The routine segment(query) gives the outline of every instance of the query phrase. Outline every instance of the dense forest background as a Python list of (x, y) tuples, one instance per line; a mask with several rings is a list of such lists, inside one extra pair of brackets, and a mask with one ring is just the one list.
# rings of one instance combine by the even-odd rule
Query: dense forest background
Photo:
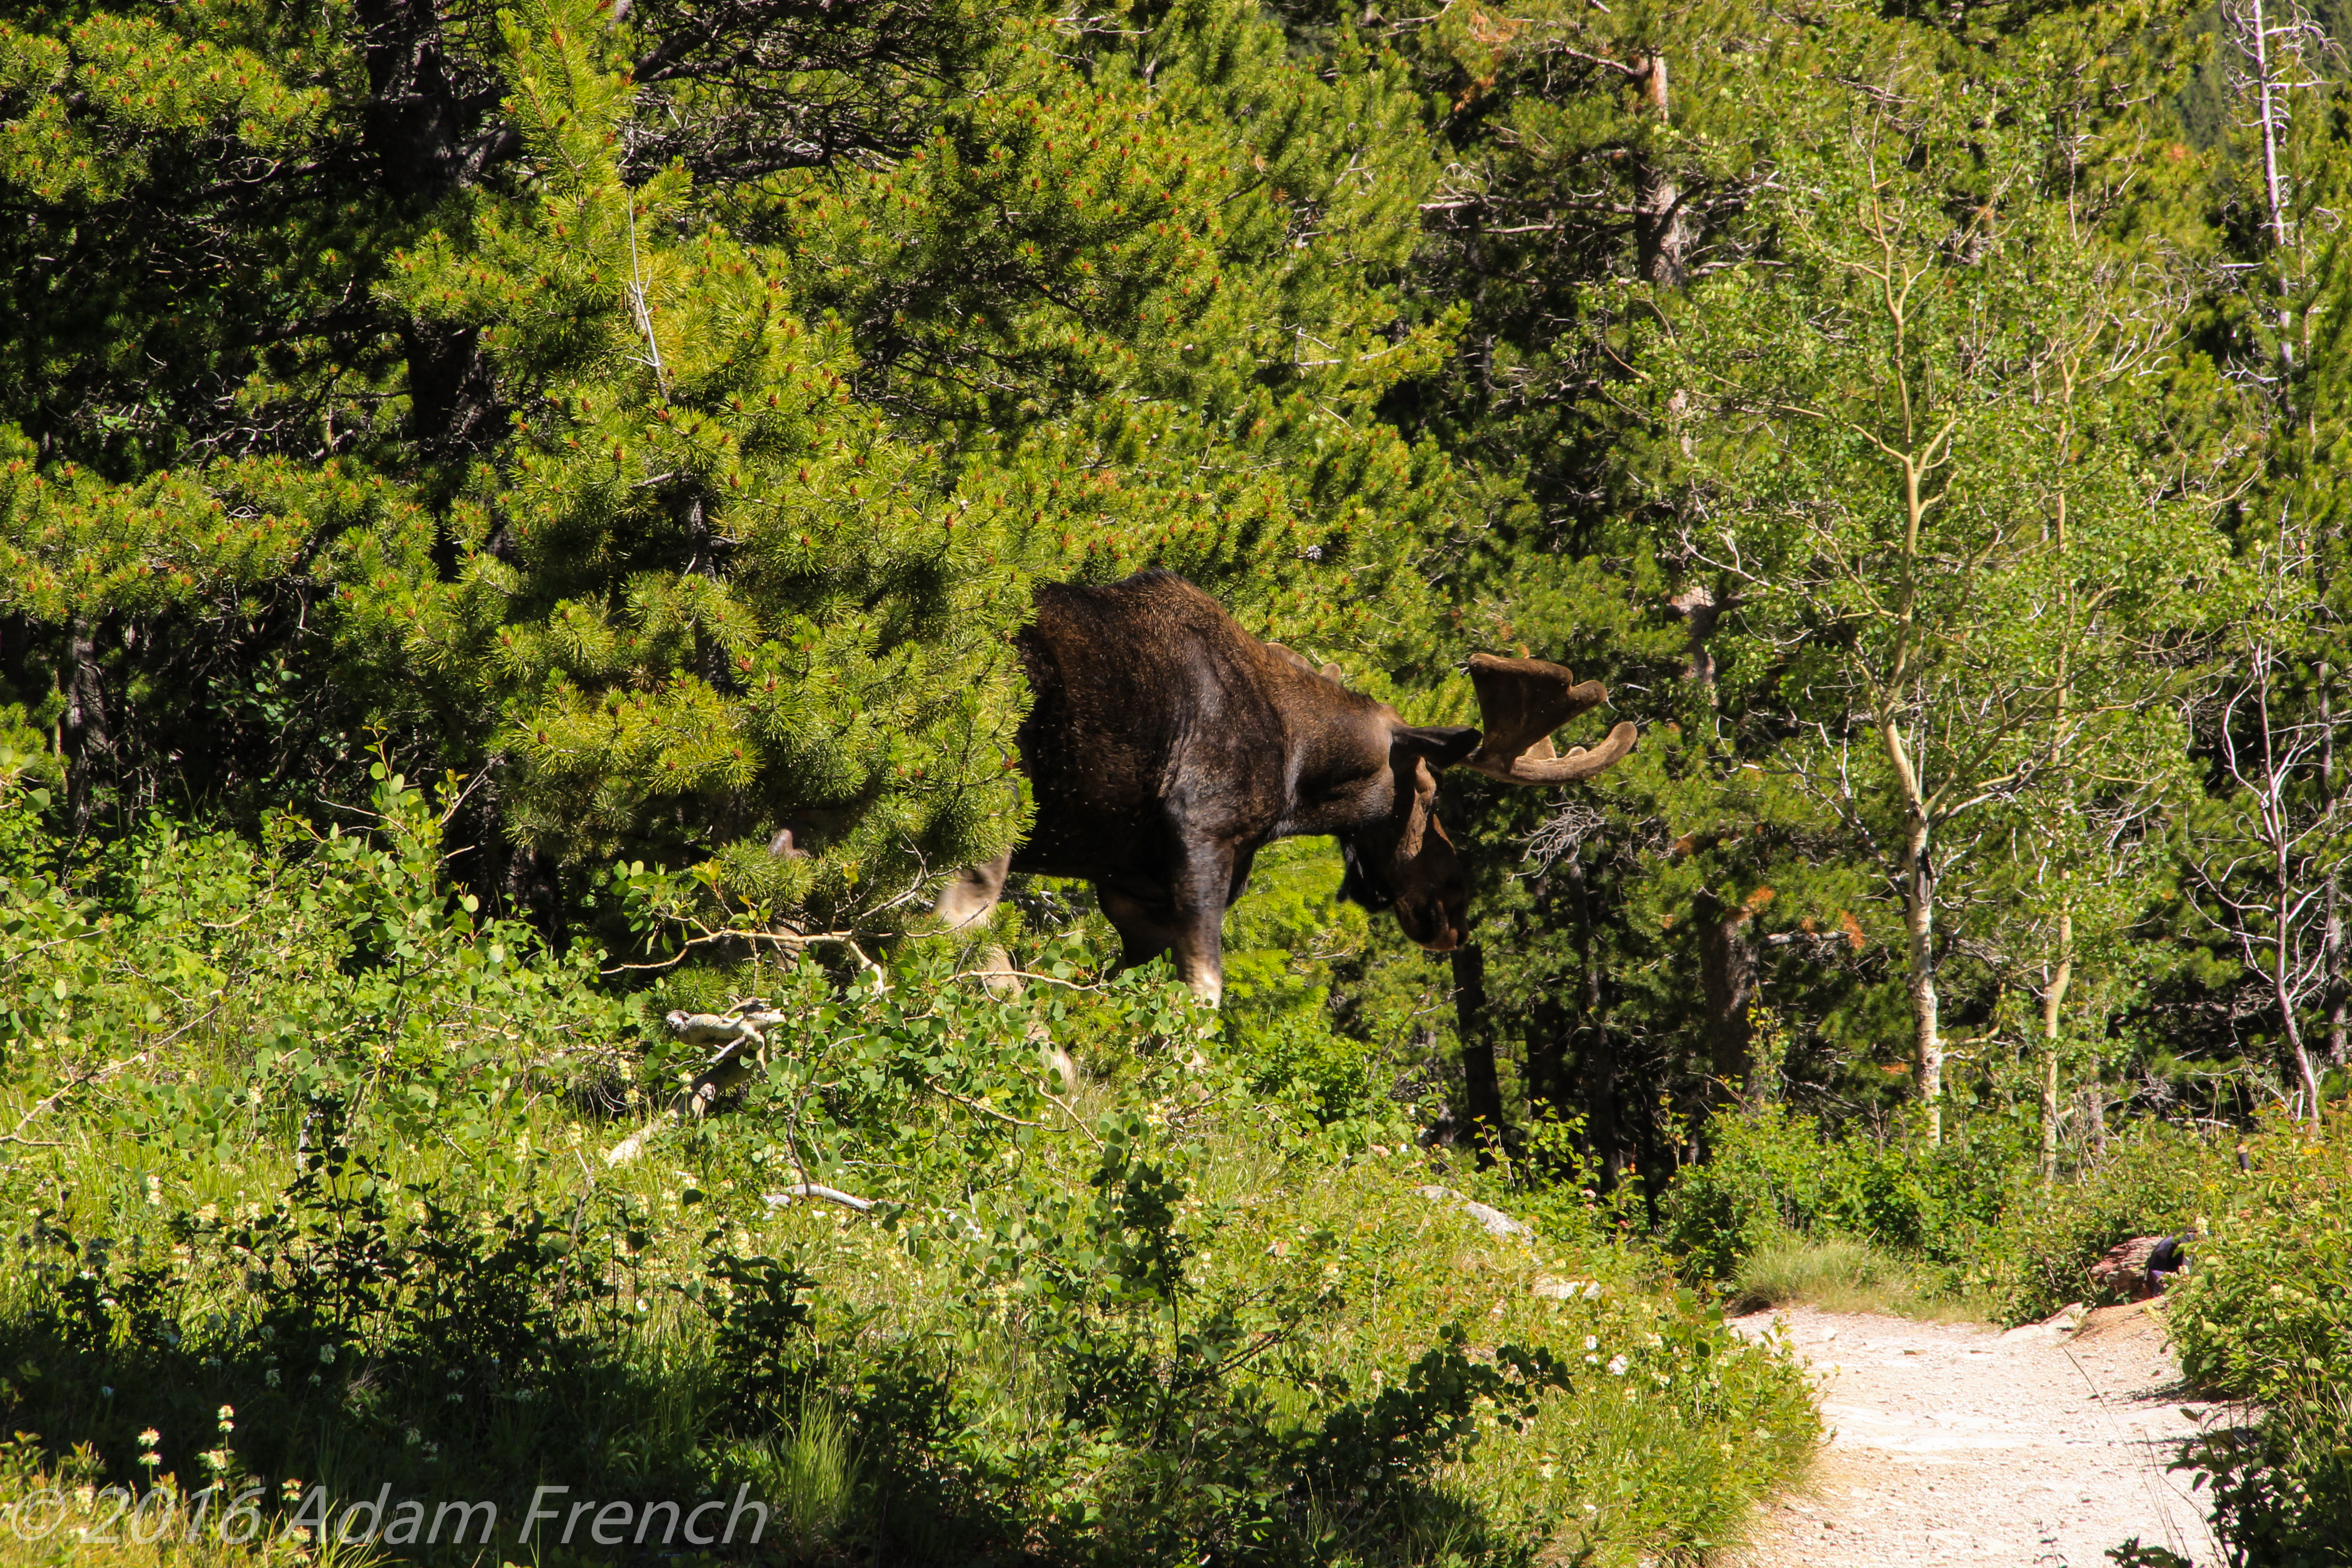
[[(2352, 13), (2274, 0), (2084, 4), (1180, 0), (1097, 11), (972, 0), (22, 0), (0, 12), (0, 1510), (33, 1558), (71, 1510), (137, 1509), (126, 1563), (327, 1561), (330, 1503), (418, 1513), (380, 1543), (404, 1561), (469, 1563), (489, 1542), (419, 1541), (423, 1498), (498, 1499), (499, 1551), (582, 1562), (526, 1534), (544, 1481), (654, 1521), (661, 1499), (761, 1498), (774, 1562), (1621, 1564), (1714, 1562), (1814, 1453), (1822, 1425), (1793, 1350), (1734, 1331), (1725, 1310), (1812, 1300), (2031, 1323), (2096, 1297), (2087, 1268), (2121, 1242), (2185, 1238), (2162, 1321), (2197, 1397), (2234, 1403), (2187, 1447), (2226, 1563), (2342, 1564), (2352, 1489), (2352, 815), (2345, 668), (2352, 444)], [(1021, 884), (968, 942), (926, 914), (943, 879), (1024, 831), (1015, 636), (1040, 582), (1108, 580), (1167, 566), (1418, 724), (1471, 720), (1470, 654), (1538, 654), (1605, 683), (1639, 750), (1563, 793), (1448, 778), (1442, 814), (1475, 871), (1472, 940), (1433, 956), (1347, 903), (1328, 842), (1275, 846), (1227, 922), (1224, 1005), (1203, 1010), (1162, 970), (1121, 973), (1085, 886)]]
[[(1006, 647), (1034, 584), (1171, 566), (1420, 722), (1467, 716), (1466, 654), (1530, 651), (1603, 679), (1644, 737), (1634, 758), (1559, 799), (1457, 779), (1444, 809), (1478, 872), (1475, 941), (1433, 959), (1340, 904), (1325, 846), (1275, 857), (1234, 920), (1229, 1031), (1340, 1033), (1450, 1103), (1449, 1137), (1581, 1154), (1604, 1189), (1695, 1158), (1710, 1109), (1762, 1093), (1874, 1130), (2006, 1117), (2053, 1168), (2135, 1111), (2233, 1122), (2271, 1103), (2308, 1117), (2352, 1059), (2343, 637), (2352, 123), (2337, 11), (2262, 5), (1445, 4), (1422, 11), (1190, 0), (1094, 13), (960, 0), (551, 0), (503, 8), (420, 0), (194, 0), (175, 5), (21, 5), (0, 28), (0, 764), (85, 856), (172, 816), (253, 833), (287, 808), (330, 819), (366, 797), (371, 763), (453, 782), (447, 865), (472, 898), (685, 994), (763, 951), (861, 953), (908, 931), (940, 873), (1003, 847), (1023, 825), (1008, 742), (1024, 697)], [(1084, 889), (1033, 888), (992, 934), (1022, 952), (1089, 920)]]

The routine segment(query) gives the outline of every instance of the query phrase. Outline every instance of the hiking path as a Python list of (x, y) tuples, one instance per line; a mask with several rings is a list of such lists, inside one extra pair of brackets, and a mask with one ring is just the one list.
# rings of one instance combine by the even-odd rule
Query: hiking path
[(2107, 1552), (2133, 1536), (2208, 1564), (2221, 1560), (2189, 1472), (2167, 1469), (2202, 1423), (2228, 1415), (2184, 1390), (2158, 1320), (2146, 1306), (2080, 1310), (2012, 1331), (1790, 1307), (1734, 1320), (1744, 1334), (1782, 1333), (1806, 1363), (1831, 1436), (1803, 1487), (1762, 1509), (1730, 1568), (1937, 1568), (1946, 1564), (1993, 1564), (2004, 1568), (2105, 1568)]

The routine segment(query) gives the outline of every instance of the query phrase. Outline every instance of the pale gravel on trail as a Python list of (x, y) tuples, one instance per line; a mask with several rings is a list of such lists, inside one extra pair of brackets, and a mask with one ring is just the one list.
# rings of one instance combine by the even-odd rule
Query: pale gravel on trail
[(2220, 1560), (2189, 1474), (2166, 1469), (2210, 1411), (2184, 1390), (2157, 1320), (2142, 1308), (2101, 1309), (2071, 1331), (2058, 1321), (2011, 1331), (1797, 1308), (1741, 1317), (1733, 1326), (1753, 1336), (1780, 1329), (1806, 1362), (1831, 1436), (1802, 1489), (1764, 1507), (1730, 1568), (1932, 1568), (1948, 1563), (2021, 1568), (2105, 1568), (2107, 1551), (2134, 1536), (2210, 1565)]

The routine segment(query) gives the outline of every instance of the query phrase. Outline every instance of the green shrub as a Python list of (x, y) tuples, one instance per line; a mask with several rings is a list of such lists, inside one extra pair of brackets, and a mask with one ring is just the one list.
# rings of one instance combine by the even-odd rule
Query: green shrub
[(1859, 1134), (1832, 1137), (1774, 1103), (1710, 1121), (1708, 1158), (1677, 1172), (1665, 1200), (1661, 1240), (1693, 1278), (1724, 1280), (1737, 1275), (1741, 1261), (1785, 1233), (1851, 1237), (1939, 1264), (1958, 1266), (1964, 1280), (1988, 1231), (2025, 1179), (2023, 1142), (2006, 1120), (1980, 1117), (1939, 1146), (1907, 1139), (1881, 1141)]
[(2190, 1458), (2208, 1475), (2216, 1527), (2236, 1563), (2272, 1568), (2305, 1568), (2352, 1563), (2352, 1107), (2338, 1107), (2317, 1135), (2280, 1120), (2246, 1143), (2248, 1170), (2242, 1174), (2218, 1160), (2199, 1196), (2205, 1220), (2188, 1278), (2168, 1300), (2168, 1324), (2187, 1377), (2257, 1407), (2251, 1425), (2221, 1432), (2201, 1444)]
[(2352, 1116), (2339, 1110), (2317, 1138), (2281, 1125), (2247, 1142), (2249, 1173), (2233, 1182), (2217, 1175), (2198, 1196), (2211, 1208), (2189, 1277), (2171, 1299), (2171, 1334), (2188, 1376), (2250, 1401), (2273, 1405), (2319, 1375), (2352, 1378)]
[[(1818, 1428), (1797, 1371), (1781, 1352), (1745, 1343), (1694, 1298), (1650, 1288), (1639, 1259), (1586, 1224), (1570, 1249), (1493, 1237), (1422, 1194), (1432, 1175), (1364, 1051), (1306, 1019), (1226, 1046), (1160, 974), (1085, 983), (1098, 958), (1053, 956), (1054, 982), (1003, 998), (956, 975), (938, 944), (911, 944), (865, 965), (700, 972), (632, 995), (600, 980), (592, 952), (548, 954), (527, 929), (481, 921), (442, 884), (431, 802), (388, 773), (361, 832), (279, 824), (267, 844), (161, 827), (114, 855), (74, 862), (34, 827), (24, 868), (0, 882), (7, 1006), (0, 1116), (33, 1131), (0, 1175), (0, 1199), (24, 1216), (16, 1269), (0, 1277), (0, 1356), (12, 1417), (36, 1438), (11, 1474), (137, 1489), (255, 1487), (276, 1524), (323, 1494), (498, 1498), (506, 1546), (539, 1478), (608, 1500), (761, 1492), (783, 1555), (889, 1561), (1517, 1563), (1549, 1551), (1610, 1563), (1700, 1550), (1803, 1461)], [(644, 1124), (695, 1060), (653, 1044), (646, 1001), (716, 1005), (752, 989), (782, 1018), (724, 1115)], [(1111, 1083), (1059, 1095), (1034, 1033), (1130, 1043)], [(871, 1210), (785, 1202), (776, 1189), (811, 1182), (864, 1195)], [(610, 1165), (594, 1152), (642, 1130), (643, 1157)]]
[(1397, 1076), (1379, 1047), (1332, 1030), (1325, 1015), (1319, 1013), (1285, 1015), (1253, 1029), (1227, 1029), (1227, 1053), (1237, 1070), (1244, 1074), (1253, 1091), (1283, 1104), (1292, 1114), (1339, 1133), (1401, 1141), (1409, 1135), (1404, 1109), (1392, 1102), (1390, 1092)]
[(2050, 1189), (2026, 1183), (1988, 1244), (1994, 1316), (2005, 1325), (2044, 1320), (2071, 1303), (2096, 1299), (2087, 1269), (2115, 1246), (2137, 1236), (2181, 1233), (2193, 1226), (2211, 1184), (2220, 1179), (2229, 1156), (2215, 1141), (2159, 1123), (2138, 1122), (2111, 1137), (2105, 1160)]
[(2277, 1400), (2247, 1426), (2224, 1428), (2195, 1444), (2186, 1456), (2211, 1500), (2212, 1521), (2231, 1568), (2342, 1568), (2352, 1562), (2352, 1535), (2345, 1528), (2352, 1509), (2352, 1394), (2345, 1383), (2339, 1362), (2332, 1372), (2277, 1379)]

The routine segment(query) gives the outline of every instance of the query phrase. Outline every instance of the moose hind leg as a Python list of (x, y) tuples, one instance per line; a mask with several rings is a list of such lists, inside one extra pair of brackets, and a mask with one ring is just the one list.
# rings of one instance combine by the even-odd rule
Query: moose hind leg
[(999, 900), (1009, 871), (1012, 854), (1010, 850), (996, 859), (963, 869), (942, 891), (933, 908), (945, 931), (961, 931), (982, 921)]
[(1095, 884), (1098, 904), (1121, 937), (1122, 950), (1118, 967), (1123, 970), (1139, 966), (1175, 948), (1178, 932), (1165, 908), (1098, 882)]

